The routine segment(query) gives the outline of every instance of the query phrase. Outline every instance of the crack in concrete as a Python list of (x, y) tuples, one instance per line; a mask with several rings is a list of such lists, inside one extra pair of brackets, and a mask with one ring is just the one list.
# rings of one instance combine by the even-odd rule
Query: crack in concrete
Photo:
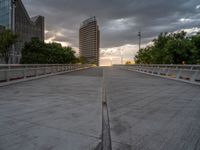
[(112, 150), (112, 146), (111, 135), (110, 130), (109, 117), (108, 108), (107, 101), (106, 90), (104, 76), (104, 69), (103, 71), (102, 88), (102, 130), (101, 141), (97, 146), (95, 149), (96, 150)]

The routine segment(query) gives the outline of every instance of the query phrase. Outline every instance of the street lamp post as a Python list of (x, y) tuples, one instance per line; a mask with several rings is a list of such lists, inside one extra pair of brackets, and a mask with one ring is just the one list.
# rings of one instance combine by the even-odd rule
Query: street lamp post
[(121, 65), (123, 65), (123, 49), (122, 48), (118, 49), (120, 50), (121, 60)]
[(111, 67), (113, 64), (113, 58), (111, 56), (110, 59)]
[(141, 48), (141, 31), (138, 32), (139, 42), (139, 51)]

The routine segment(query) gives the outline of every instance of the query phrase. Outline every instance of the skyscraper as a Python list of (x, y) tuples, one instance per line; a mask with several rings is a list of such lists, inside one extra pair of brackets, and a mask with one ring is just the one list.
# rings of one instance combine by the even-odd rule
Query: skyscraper
[(21, 0), (0, 0), (0, 25), (4, 26), (5, 28), (10, 29), (19, 36), (17, 43), (13, 46), (10, 56), (10, 63), (19, 63), (20, 61), (21, 55), (21, 51), (23, 47), (25, 42), (29, 42), (31, 39), (31, 38), (36, 37), (43, 41), (44, 39), (44, 17), (42, 16), (38, 16), (31, 18), (29, 16)]
[(83, 22), (81, 25), (79, 32), (79, 44), (80, 56), (82, 56), (86, 58), (88, 62), (89, 63), (96, 64), (98, 67), (99, 63), (99, 55), (100, 39), (100, 35), (99, 26), (97, 25), (97, 21), (95, 16), (84, 21)]

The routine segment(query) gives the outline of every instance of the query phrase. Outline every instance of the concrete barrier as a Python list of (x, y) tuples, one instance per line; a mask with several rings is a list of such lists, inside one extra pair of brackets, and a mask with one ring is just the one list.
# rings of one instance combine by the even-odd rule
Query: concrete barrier
[(186, 82), (200, 85), (200, 65), (159, 65), (155, 64), (147, 65), (140, 64), (138, 65), (116, 65), (114, 66), (122, 69), (126, 69), (131, 71), (135, 71), (152, 75), (169, 78)]
[(49, 76), (63, 73), (73, 71), (84, 69), (91, 67), (93, 66), (91, 65), (86, 65), (68, 64), (47, 64), (49, 65), (43, 64), (38, 64), (26, 65), (12, 64), (10, 65), (0, 65), (0, 86), (3, 86), (18, 82), (30, 80), (40, 78)]

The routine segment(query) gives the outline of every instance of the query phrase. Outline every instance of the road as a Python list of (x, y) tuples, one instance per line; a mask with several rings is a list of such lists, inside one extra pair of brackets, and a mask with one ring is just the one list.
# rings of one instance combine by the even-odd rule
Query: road
[(0, 150), (85, 150), (91, 150), (95, 148), (101, 140), (101, 124), (102, 118), (101, 87), (102, 73), (101, 69), (93, 69), (54, 76), (37, 80), (20, 83), (13, 85), (0, 88)]
[(0, 88), (0, 150), (93, 150), (97, 150), (101, 142), (102, 130), (102, 78), (104, 73), (106, 96), (107, 94), (107, 105), (112, 145), (112, 150), (200, 150), (200, 86), (180, 82), (129, 71), (117, 69), (113, 67), (109, 68), (95, 68), (64, 74), (36, 80), (16, 84)]
[(107, 69), (105, 72), (106, 85), (109, 104), (109, 111), (112, 141), (113, 147), (114, 150), (200, 150), (200, 86), (180, 82), (162, 78), (156, 77), (134, 72), (115, 69)]

